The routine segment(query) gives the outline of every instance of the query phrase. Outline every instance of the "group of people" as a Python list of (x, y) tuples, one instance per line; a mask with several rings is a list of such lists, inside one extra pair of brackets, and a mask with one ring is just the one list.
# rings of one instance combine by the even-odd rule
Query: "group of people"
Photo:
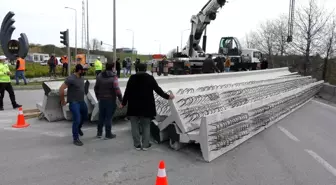
[(231, 63), (231, 59), (228, 55), (226, 58), (222, 57), (216, 57), (213, 61), (211, 53), (205, 60), (202, 67), (202, 73), (212, 73), (216, 72), (221, 73), (225, 71), (225, 72), (229, 72), (230, 71)]
[[(15, 94), (13, 88), (11, 84), (11, 79), (10, 77), (12, 74), (9, 68), (8, 64), (5, 63), (6, 59), (6, 57), (2, 56), (0, 56), (0, 111), (4, 111), (4, 105), (3, 100), (5, 95), (5, 91), (7, 91), (12, 104), (12, 107), (15, 109), (23, 106), (19, 104), (16, 101)], [(15, 73), (16, 80), (16, 84), (19, 84), (19, 79), (18, 81), (19, 76), (23, 77), (25, 85), (27, 85), (27, 82), (25, 76), (24, 78), (25, 64), (25, 60), (19, 57), (17, 58), (16, 67), (16, 75)]]
[[(131, 75), (129, 79), (123, 96), (119, 86), (118, 76), (116, 72), (118, 68), (114, 72), (114, 67), (115, 63), (106, 63), (105, 69), (97, 75), (94, 89), (99, 105), (99, 122), (97, 126), (97, 138), (102, 138), (104, 128), (105, 126), (105, 139), (112, 139), (116, 137), (115, 133), (112, 132), (112, 120), (114, 112), (118, 107), (123, 108), (127, 105), (127, 115), (130, 120), (134, 147), (138, 150), (146, 150), (151, 147), (150, 140), (150, 124), (151, 120), (156, 114), (155, 101), (153, 91), (165, 99), (173, 99), (174, 95), (165, 93), (160, 87), (154, 78), (146, 72), (147, 68), (147, 64), (141, 64), (140, 61), (136, 64), (137, 70), (136, 74)], [(65, 80), (59, 90), (60, 94), (60, 100), (62, 105), (69, 103), (69, 108), (73, 115), (73, 119), (72, 132), (74, 145), (80, 146), (84, 145), (80, 139), (84, 134), (81, 129), (83, 124), (87, 119), (88, 113), (87, 107), (84, 101), (84, 80), (83, 76), (84, 70), (83, 65), (77, 64), (75, 68), (75, 72)], [(65, 101), (64, 92), (67, 88), (67, 101)], [(115, 62), (118, 65), (119, 60)], [(125, 66), (127, 67), (127, 62)]]

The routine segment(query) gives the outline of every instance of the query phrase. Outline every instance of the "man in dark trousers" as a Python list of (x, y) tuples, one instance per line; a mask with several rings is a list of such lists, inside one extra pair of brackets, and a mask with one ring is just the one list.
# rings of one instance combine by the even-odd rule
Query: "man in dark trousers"
[(122, 95), (121, 91), (119, 87), (118, 78), (113, 71), (114, 63), (106, 63), (106, 69), (97, 76), (96, 81), (94, 88), (95, 93), (99, 103), (99, 122), (97, 128), (97, 137), (100, 138), (102, 137), (103, 128), (105, 125), (105, 139), (111, 139), (117, 136), (111, 132), (112, 122), (113, 115), (117, 107), (116, 101), (117, 97), (120, 102), (122, 101)]
[(116, 63), (116, 65), (117, 77), (120, 78), (120, 73), (121, 69), (120, 58), (117, 58)]
[[(85, 81), (83, 77), (84, 71), (83, 67), (80, 63), (75, 66), (75, 71), (71, 76), (67, 77), (63, 84), (61, 86), (59, 90), (61, 105), (64, 106), (68, 103), (69, 103), (69, 108), (72, 114), (73, 120), (72, 128), (73, 140), (74, 145), (81, 146), (84, 144), (80, 141), (79, 136), (83, 136), (83, 132), (82, 132), (81, 128), (85, 120), (86, 121), (87, 120), (88, 112), (87, 106), (84, 100), (84, 96), (85, 92), (84, 87), (84, 81)], [(65, 89), (69, 89), (67, 91), (67, 101), (65, 101), (64, 94)]]
[(48, 61), (49, 69), (49, 73), (50, 77), (52, 76), (56, 77), (56, 69), (58, 62), (57, 57), (56, 59), (55, 54), (52, 54), (49, 60)]
[(216, 67), (215, 63), (212, 58), (212, 55), (208, 55), (208, 56), (205, 60), (202, 67), (202, 73), (214, 73), (216, 70), (216, 72), (220, 72), (220, 70)]
[(218, 57), (220, 56), (216, 57), (214, 61), (216, 62), (216, 66), (220, 72), (224, 72), (224, 61), (223, 57)]
[(0, 111), (2, 111), (4, 110), (3, 103), (3, 99), (5, 95), (5, 91), (7, 91), (9, 95), (12, 105), (14, 109), (21, 107), (23, 106), (18, 104), (17, 103), (15, 99), (15, 94), (12, 86), (10, 77), (11, 73), (7, 64), (5, 64), (6, 57), (0, 56)]
[[(119, 108), (122, 108), (128, 104), (127, 114), (130, 118), (131, 122), (131, 127), (134, 144), (134, 147), (138, 150), (147, 150), (152, 146), (149, 142), (150, 138), (150, 124), (151, 120), (156, 114), (156, 110), (154, 97), (153, 90), (160, 96), (166, 99), (173, 99), (174, 95), (170, 95), (164, 92), (159, 86), (154, 77), (147, 73), (146, 72), (147, 67), (146, 64), (139, 64), (138, 66), (139, 72), (131, 76), (128, 81), (122, 103)], [(142, 134), (142, 142), (139, 140)], [(140, 136), (140, 126), (142, 132)]]
[(260, 68), (262, 70), (269, 68), (268, 67), (268, 62), (266, 58), (265, 57), (261, 63)]
[(136, 58), (135, 65), (135, 69), (136, 73), (139, 71), (138, 66), (140, 63), (140, 59), (138, 58)]
[(124, 77), (126, 77), (126, 74), (127, 62), (125, 58), (122, 62), (122, 66)]

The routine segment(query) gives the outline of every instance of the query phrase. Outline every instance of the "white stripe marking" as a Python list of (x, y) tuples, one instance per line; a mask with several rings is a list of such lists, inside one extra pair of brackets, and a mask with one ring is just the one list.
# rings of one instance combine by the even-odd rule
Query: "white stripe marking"
[(320, 105), (325, 106), (332, 109), (336, 110), (336, 107), (322, 102), (320, 102), (316, 100), (313, 100), (311, 101)]
[(277, 126), (286, 136), (293, 140), (294, 141), (299, 142), (301, 141), (286, 129), (280, 126)]
[(332, 166), (326, 161), (324, 159), (314, 152), (315, 151), (305, 149), (306, 152), (310, 155), (325, 168), (327, 169), (325, 170), (327, 170), (335, 176), (336, 176), (336, 169)]
[(162, 177), (160, 178), (166, 177), (166, 173), (165, 169), (159, 169), (158, 172), (157, 177)]

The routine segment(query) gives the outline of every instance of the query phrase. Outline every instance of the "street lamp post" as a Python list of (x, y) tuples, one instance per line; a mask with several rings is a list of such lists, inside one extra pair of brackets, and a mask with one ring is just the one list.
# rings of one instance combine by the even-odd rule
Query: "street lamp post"
[(183, 43), (183, 35), (185, 31), (189, 31), (191, 29), (184, 29), (186, 30), (182, 30), (181, 33), (181, 46), (180, 50), (182, 51)]
[(126, 30), (132, 32), (132, 55), (134, 51), (134, 31), (130, 29), (128, 29)]
[[(115, 63), (117, 59), (116, 50), (116, 0), (113, 0), (113, 59)], [(116, 69), (116, 65), (114, 65), (114, 70)]]
[[(66, 9), (70, 9), (74, 11), (75, 11), (75, 58), (77, 54), (77, 10), (73, 8), (69, 7), (65, 7)], [(71, 60), (71, 56), (67, 56), (70, 58)]]
[(159, 43), (159, 52), (161, 55), (161, 42), (158, 40), (156, 40), (154, 41)]
[(90, 45), (89, 34), (89, 10), (88, 1), (90, 0), (86, 0), (86, 12), (87, 16), (86, 14), (87, 18), (87, 56), (85, 57), (86, 59), (86, 63), (89, 63)]

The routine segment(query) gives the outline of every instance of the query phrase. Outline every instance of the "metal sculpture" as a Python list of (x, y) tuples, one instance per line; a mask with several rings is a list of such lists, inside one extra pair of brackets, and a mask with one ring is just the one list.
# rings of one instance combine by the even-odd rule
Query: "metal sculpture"
[(25, 33), (21, 33), (19, 38), (17, 39), (19, 40), (11, 40), (12, 35), (15, 29), (17, 29), (13, 26), (15, 22), (13, 18), (15, 14), (12, 11), (8, 12), (6, 16), (5, 16), (1, 25), (0, 34), (0, 40), (2, 49), (6, 57), (10, 60), (16, 60), (17, 57), (25, 58), (27, 56), (29, 49), (29, 44), (28, 39)]

